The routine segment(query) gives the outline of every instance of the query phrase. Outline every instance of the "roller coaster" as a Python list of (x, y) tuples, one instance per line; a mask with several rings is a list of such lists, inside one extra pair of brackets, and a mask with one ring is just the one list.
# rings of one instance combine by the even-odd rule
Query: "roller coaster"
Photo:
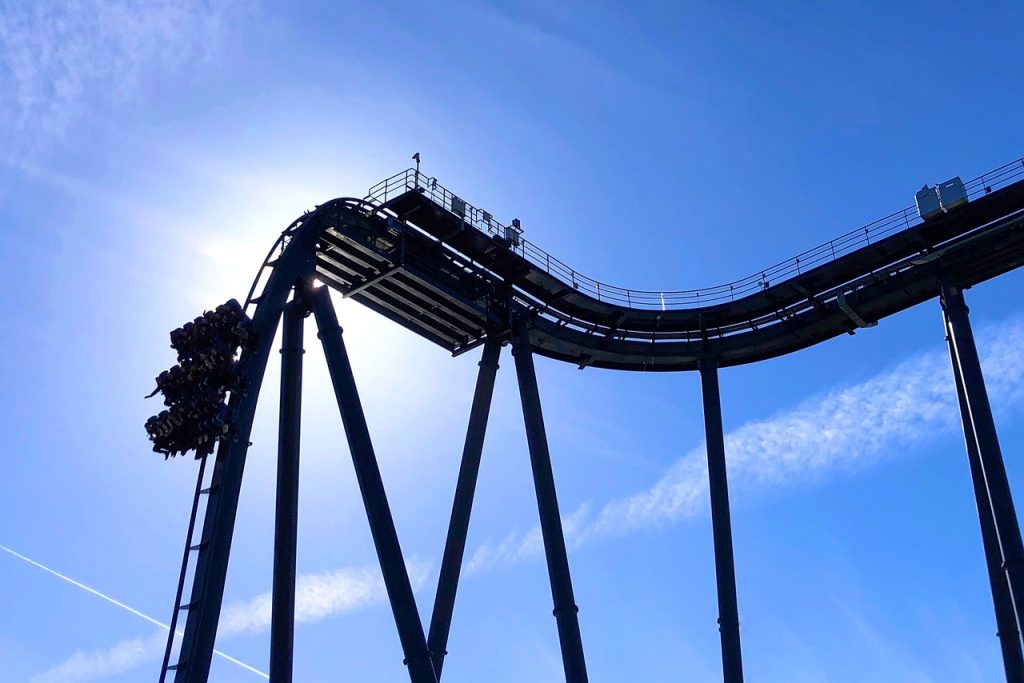
[[(442, 672), (501, 347), (512, 345), (566, 683), (585, 683), (588, 678), (534, 364), (535, 354), (587, 367), (650, 372), (699, 371), (702, 387), (724, 682), (741, 683), (743, 675), (718, 369), (779, 357), (865, 327), (918, 304), (938, 297), (946, 328), (1007, 682), (1024, 683), (1021, 626), (1024, 622), (1024, 548), (964, 298), (964, 290), (1024, 265), (1024, 158), (963, 184), (968, 202), (923, 218), (914, 207), (903, 209), (745, 278), (708, 288), (667, 291), (627, 289), (587, 277), (523, 238), (518, 220), (507, 226), (420, 172), (418, 165), (376, 184), (363, 197), (333, 199), (300, 216), (281, 234), (262, 265), (244, 305), (247, 341), (237, 362), (237, 383), (218, 390), (229, 397), (217, 431), (196, 454), (200, 464), (160, 682), (173, 674), (174, 683), (205, 683), (209, 678), (240, 489), (256, 405), (278, 327), (283, 319), (282, 363), (270, 666), (272, 683), (290, 683), (292, 670), (303, 332), (305, 318), (314, 315), (411, 683), (438, 683)], [(419, 616), (330, 290), (360, 303), (457, 356), (480, 347), (482, 354), (431, 618), (426, 630)], [(179, 614), (186, 618), (180, 644), (175, 636)]]

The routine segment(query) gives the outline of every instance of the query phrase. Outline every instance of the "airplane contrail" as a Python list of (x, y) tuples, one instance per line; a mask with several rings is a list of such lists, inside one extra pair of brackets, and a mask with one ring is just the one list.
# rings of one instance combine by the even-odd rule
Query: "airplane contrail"
[[(5, 546), (0, 543), (1, 550), (70, 584), (106, 601), (167, 631), (171, 628), (166, 624), (116, 599), (63, 574)], [(214, 654), (232, 663), (264, 678), (269, 679), (268, 674), (225, 653), (215, 649)], [(183, 635), (180, 630), (176, 630), (176, 635)]]

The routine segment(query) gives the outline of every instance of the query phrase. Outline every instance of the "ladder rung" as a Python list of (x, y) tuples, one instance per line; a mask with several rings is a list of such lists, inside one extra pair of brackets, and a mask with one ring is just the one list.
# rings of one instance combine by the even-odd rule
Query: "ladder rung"
[(171, 665), (167, 666), (167, 670), (170, 671), (176, 670), (183, 667), (188, 663), (186, 662), (178, 662), (178, 663)]
[(219, 485), (211, 485), (210, 487), (204, 488), (200, 490), (200, 494), (208, 494), (215, 491), (219, 488)]
[(201, 550), (205, 548), (207, 544), (205, 540), (201, 542), (190, 546), (189, 551)]
[(178, 609), (180, 611), (184, 611), (189, 609), (196, 603), (194, 602), (190, 602), (179, 606)]

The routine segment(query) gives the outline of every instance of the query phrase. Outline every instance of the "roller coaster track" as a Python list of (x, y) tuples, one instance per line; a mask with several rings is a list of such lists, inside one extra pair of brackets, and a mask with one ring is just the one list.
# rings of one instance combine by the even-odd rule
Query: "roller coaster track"
[[(743, 279), (695, 290), (647, 291), (613, 286), (580, 274), (413, 168), (376, 184), (365, 198), (334, 198), (295, 220), (273, 245), (246, 299), (259, 345), (241, 358), (245, 389), (230, 397), (233, 437), (220, 441), (209, 486), (197, 483), (193, 522), (198, 514), (200, 496), (207, 496), (200, 542), (192, 544), (191, 522), (175, 613), (188, 612), (180, 653), (170, 665), (171, 643), (162, 677), (174, 670), (176, 683), (205, 683), (208, 679), (242, 477), (257, 399), (280, 319), (285, 318), (285, 357), (300, 358), (303, 317), (315, 314), (412, 683), (436, 683), (440, 677), (499, 351), (508, 342), (513, 346), (567, 682), (584, 683), (587, 677), (533, 364), (534, 353), (586, 367), (642, 371), (701, 371), (725, 682), (742, 682), (736, 597), (717, 369), (784, 355), (859, 329), (927, 300), (940, 296), (946, 321), (1008, 681), (1024, 683), (1019, 624), (1024, 620), (1024, 551), (963, 299), (962, 290), (1024, 265), (1024, 158), (965, 183), (970, 202), (925, 221), (906, 208)], [(420, 622), (338, 324), (326, 290), (318, 281), (457, 355), (482, 346), (484, 350), (429, 635)], [(296, 360), (282, 376), (282, 435), (279, 450), (279, 481), (298, 481), (298, 392), (302, 366)], [(286, 603), (287, 579), (278, 579), (278, 559), (294, 568), (295, 509), (283, 511), (279, 501), (275, 559), (275, 607)], [(290, 629), (274, 626), (271, 676), (275, 683), (290, 682)], [(191, 552), (196, 553), (190, 599), (181, 604)]]
[(971, 203), (923, 222), (912, 208), (901, 210), (748, 277), (727, 284), (700, 289), (656, 292), (615, 287), (582, 275), (526, 240), (507, 241), (505, 226), (411, 168), (371, 188), (367, 201), (374, 209), (370, 224), (360, 229), (337, 226), (325, 232), (318, 258), (318, 272), (326, 283), (457, 354), (508, 327), (501, 313), (509, 296), (512, 307), (532, 312), (531, 343), (539, 354), (585, 366), (651, 371), (694, 370), (702, 357), (715, 357), (721, 366), (747, 363), (789, 353), (874, 323), (880, 319), (938, 295), (940, 278), (951, 277), (969, 286), (1017, 267), (1022, 263), (1021, 212), (1024, 207), (1024, 158), (966, 183)]

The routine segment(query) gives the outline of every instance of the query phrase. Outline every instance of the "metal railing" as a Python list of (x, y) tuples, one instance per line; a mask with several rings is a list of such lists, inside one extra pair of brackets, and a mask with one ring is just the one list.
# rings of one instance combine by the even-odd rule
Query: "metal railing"
[[(767, 288), (772, 284), (788, 279), (898, 232), (911, 228), (923, 222), (913, 205), (853, 230), (749, 276), (724, 284), (698, 289), (657, 291), (625, 288), (602, 282), (582, 274), (526, 239), (521, 238), (508, 244), (509, 248), (540, 269), (598, 300), (635, 309), (662, 310), (697, 307), (728, 302)], [(492, 214), (470, 204), (441, 185), (436, 180), (410, 168), (382, 181), (370, 188), (365, 199), (379, 205), (410, 191), (418, 191), (442, 208), (460, 217), (468, 224), (486, 233), (505, 238), (511, 228), (494, 219)], [(965, 189), (971, 199), (1008, 185), (1024, 175), (1024, 157), (965, 182)]]

